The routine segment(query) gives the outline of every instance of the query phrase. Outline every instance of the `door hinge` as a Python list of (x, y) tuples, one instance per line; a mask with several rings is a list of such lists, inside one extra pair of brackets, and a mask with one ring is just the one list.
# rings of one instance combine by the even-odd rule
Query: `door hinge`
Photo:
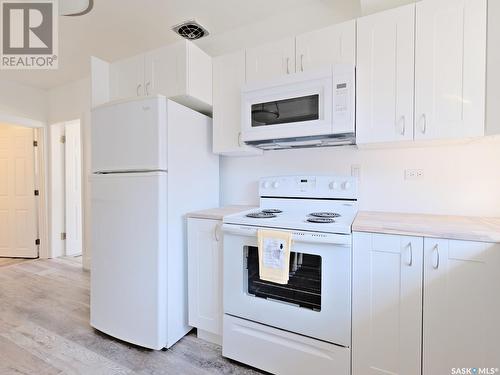
[(38, 143), (35, 139), (33, 142), (33, 146), (36, 147), (38, 146)]
[(61, 235), (61, 240), (66, 240), (67, 236), (68, 235), (64, 232), (62, 232)]
[(35, 245), (40, 245), (40, 239), (36, 239), (35, 241)]
[(34, 194), (35, 196), (39, 196), (39, 190), (34, 190)]
[(60, 143), (64, 143), (63, 144), (66, 142), (66, 136), (64, 135), (63, 134), (60, 138)]

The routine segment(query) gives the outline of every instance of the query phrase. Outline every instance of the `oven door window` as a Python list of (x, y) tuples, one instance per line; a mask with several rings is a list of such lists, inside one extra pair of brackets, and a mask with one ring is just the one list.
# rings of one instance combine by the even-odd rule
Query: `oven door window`
[(251, 107), (252, 127), (257, 127), (310, 121), (318, 120), (320, 111), (319, 94), (307, 96), (253, 104)]
[(275, 283), (262, 280), (259, 277), (259, 269), (258, 248), (253, 246), (247, 246), (245, 249), (247, 268), (247, 293), (256, 297), (279, 301), (315, 311), (321, 311), (321, 284), (322, 262), (320, 256), (315, 255), (292, 252), (290, 254), (289, 283), (285, 285)]

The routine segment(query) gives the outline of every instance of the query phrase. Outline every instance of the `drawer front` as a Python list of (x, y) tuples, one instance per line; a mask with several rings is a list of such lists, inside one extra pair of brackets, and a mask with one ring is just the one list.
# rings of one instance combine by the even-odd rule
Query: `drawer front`
[(305, 374), (325, 374), (350, 375), (350, 348), (345, 348), (270, 327), (228, 315), (224, 315), (223, 344), (223, 356), (252, 366), (274, 374), (298, 375)]

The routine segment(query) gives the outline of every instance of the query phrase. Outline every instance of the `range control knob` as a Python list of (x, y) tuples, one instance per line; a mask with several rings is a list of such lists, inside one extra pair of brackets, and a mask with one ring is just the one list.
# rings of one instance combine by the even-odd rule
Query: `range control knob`
[(272, 187), (275, 189), (279, 187), (279, 183), (280, 182), (276, 181), (274, 183), (273, 181)]
[(349, 190), (351, 187), (351, 183), (349, 181), (345, 181), (342, 185), (342, 189), (345, 190)]
[(270, 187), (270, 183), (269, 181), (265, 181), (263, 182), (262, 183), (262, 188), (266, 189)]
[(331, 190), (335, 190), (338, 189), (338, 183), (334, 181), (332, 181), (331, 183), (330, 181), (329, 187)]

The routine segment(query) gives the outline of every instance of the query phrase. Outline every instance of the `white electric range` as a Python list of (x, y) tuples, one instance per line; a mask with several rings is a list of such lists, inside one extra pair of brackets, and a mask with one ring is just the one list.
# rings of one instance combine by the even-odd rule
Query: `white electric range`
[[(325, 176), (286, 176), (262, 178), (259, 186), (260, 208), (224, 217), (224, 308), (223, 355), (275, 374), (293, 374), (316, 373), (350, 374), (351, 319), (351, 226), (357, 212), (357, 181), (351, 177)], [(292, 244), (288, 285), (282, 285), (260, 280), (257, 241), (258, 229), (272, 229), (292, 232)]]

